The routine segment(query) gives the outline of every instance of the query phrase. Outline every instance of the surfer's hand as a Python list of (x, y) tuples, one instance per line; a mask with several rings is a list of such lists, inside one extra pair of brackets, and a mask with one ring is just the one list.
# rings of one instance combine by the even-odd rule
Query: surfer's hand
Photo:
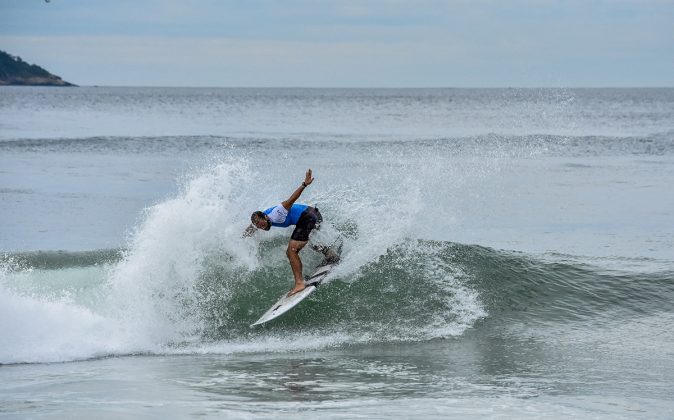
[(250, 224), (245, 230), (242, 235), (242, 238), (250, 237), (251, 236), (256, 232), (257, 228), (252, 224)]
[(312, 170), (310, 169), (308, 169), (305, 176), (304, 184), (308, 186), (308, 185), (312, 183), (314, 179), (312, 176)]

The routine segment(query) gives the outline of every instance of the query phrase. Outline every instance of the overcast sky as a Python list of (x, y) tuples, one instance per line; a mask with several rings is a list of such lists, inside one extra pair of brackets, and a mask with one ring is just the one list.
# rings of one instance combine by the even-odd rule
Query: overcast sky
[(65, 0), (0, 0), (0, 49), (37, 64), (71, 82), (82, 85), (173, 86), (423, 87), (428, 86), (458, 87), (595, 86), (674, 86), (674, 0), (354, 0), (332, 1), (310, 0), (137, 0), (133, 1)]

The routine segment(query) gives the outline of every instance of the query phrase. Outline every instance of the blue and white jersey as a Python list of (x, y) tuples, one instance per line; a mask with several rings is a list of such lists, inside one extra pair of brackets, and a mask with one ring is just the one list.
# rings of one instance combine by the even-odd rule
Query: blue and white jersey
[(302, 204), (294, 204), (289, 211), (284, 208), (282, 204), (269, 208), (262, 212), (268, 215), (274, 227), (287, 227), (291, 225), (296, 225), (301, 215), (309, 206)]

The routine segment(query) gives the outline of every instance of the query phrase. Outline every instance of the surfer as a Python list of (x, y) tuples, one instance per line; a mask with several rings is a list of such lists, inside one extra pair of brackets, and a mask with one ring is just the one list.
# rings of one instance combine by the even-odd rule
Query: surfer
[[(323, 219), (321, 214), (317, 208), (302, 204), (295, 203), (305, 189), (313, 182), (312, 171), (308, 168), (303, 182), (292, 194), (289, 198), (278, 205), (269, 208), (263, 211), (254, 211), (251, 216), (251, 223), (242, 236), (247, 237), (252, 235), (259, 229), (268, 231), (272, 227), (287, 227), (294, 224), (295, 228), (290, 239), (286, 253), (293, 272), (295, 285), (287, 295), (290, 296), (303, 290), (305, 286), (302, 274), (302, 262), (298, 254), (308, 242), (310, 233), (315, 229), (319, 229)], [(338, 258), (337, 253), (322, 245), (310, 246), (315, 250), (324, 254), (328, 261), (333, 261)]]

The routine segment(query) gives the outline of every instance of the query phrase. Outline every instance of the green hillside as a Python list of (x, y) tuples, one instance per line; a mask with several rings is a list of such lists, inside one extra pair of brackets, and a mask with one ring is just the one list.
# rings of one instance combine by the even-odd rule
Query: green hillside
[(16, 57), (0, 50), (0, 85), (21, 85), (44, 86), (76, 86), (63, 80), (59, 77), (50, 73), (38, 65), (25, 63), (20, 57)]

